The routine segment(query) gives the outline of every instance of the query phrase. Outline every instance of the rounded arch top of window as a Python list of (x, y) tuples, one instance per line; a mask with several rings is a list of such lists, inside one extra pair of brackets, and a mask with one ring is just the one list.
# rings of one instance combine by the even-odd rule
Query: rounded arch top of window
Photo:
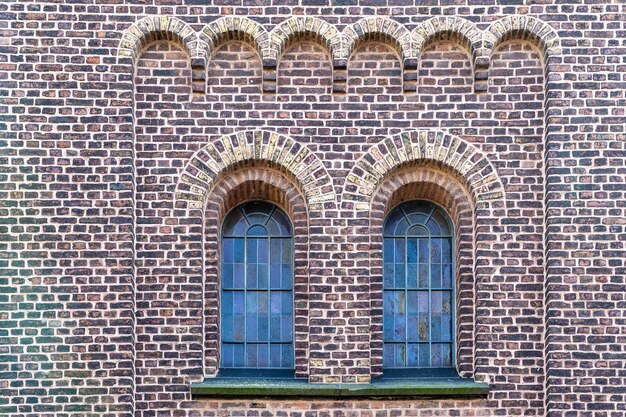
[(415, 200), (405, 202), (400, 204), (391, 210), (387, 216), (383, 228), (383, 234), (386, 236), (405, 236), (428, 237), (450, 237), (452, 234), (451, 222), (447, 214), (438, 206), (426, 200)]
[(292, 237), (292, 232), (291, 223), (285, 212), (274, 204), (263, 201), (251, 201), (242, 204), (236, 207), (228, 213), (224, 222), (222, 232), (223, 236), (232, 237)]

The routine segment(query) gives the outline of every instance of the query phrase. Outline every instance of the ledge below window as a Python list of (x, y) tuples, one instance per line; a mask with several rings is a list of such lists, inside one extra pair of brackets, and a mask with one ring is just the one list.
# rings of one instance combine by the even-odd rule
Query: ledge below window
[(383, 379), (378, 379), (369, 384), (311, 384), (306, 380), (294, 379), (260, 378), (219, 378), (208, 378), (201, 382), (193, 383), (191, 387), (191, 393), (195, 396), (234, 397), (324, 397), (343, 398), (366, 397), (445, 397), (468, 396), (486, 396), (489, 391), (489, 385), (466, 378)]

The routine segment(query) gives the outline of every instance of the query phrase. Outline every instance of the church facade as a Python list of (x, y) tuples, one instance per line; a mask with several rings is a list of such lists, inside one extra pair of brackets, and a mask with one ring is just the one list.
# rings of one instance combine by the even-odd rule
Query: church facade
[(626, 415), (626, 9), (620, 2), (315, 0), (220, 1), (176, 0), (124, 1), (68, 0), (43, 2), (3, 1), (0, 11), (0, 416), (274, 416), (307, 417), (484, 416), (617, 417)]

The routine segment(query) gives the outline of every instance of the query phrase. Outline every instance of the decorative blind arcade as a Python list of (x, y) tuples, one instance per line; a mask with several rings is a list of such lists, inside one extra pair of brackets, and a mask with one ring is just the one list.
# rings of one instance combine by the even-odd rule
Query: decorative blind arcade
[(383, 337), (384, 341), (383, 364), (384, 369), (413, 368), (448, 368), (454, 365), (453, 343), (454, 339), (453, 308), (454, 296), (453, 283), (452, 230), (446, 214), (438, 207), (428, 201), (410, 201), (399, 205), (390, 212), (384, 223), (383, 271)]
[(293, 349), (293, 242), (291, 225), (285, 213), (274, 205), (263, 202), (250, 202), (239, 206), (230, 212), (225, 219), (222, 236), (221, 335), (221, 369), (294, 369)]

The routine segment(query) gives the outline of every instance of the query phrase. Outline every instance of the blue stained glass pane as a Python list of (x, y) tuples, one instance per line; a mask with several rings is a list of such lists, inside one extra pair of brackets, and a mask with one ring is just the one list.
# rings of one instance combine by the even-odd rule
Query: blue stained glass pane
[(396, 239), (390, 238), (384, 238), (383, 245), (383, 261), (386, 263), (392, 263), (394, 260), (394, 240)]
[(451, 235), (452, 233), (450, 226), (448, 221), (440, 209), (436, 209), (433, 214), (431, 220), (437, 223), (437, 225), (440, 231), (440, 235)]
[(403, 344), (396, 344), (395, 346), (395, 350), (394, 367), (399, 368), (403, 367), (405, 366), (406, 358), (406, 346)]
[(445, 265), (446, 264), (442, 265), (442, 288), (452, 288), (452, 265), (449, 264)]
[(270, 288), (274, 289), (276, 288), (280, 288), (281, 286), (281, 265), (279, 264), (272, 264), (270, 267)]
[(407, 265), (407, 288), (411, 289), (418, 288), (418, 264), (413, 263)]
[(282, 359), (282, 354), (281, 345), (275, 344), (270, 344), (269, 347), (269, 366), (273, 368), (279, 368), (281, 367)]
[(231, 211), (226, 217), (223, 227), (223, 233), (226, 235), (243, 235), (247, 229), (248, 225), (239, 208), (238, 208)]
[[(445, 344), (441, 343), (443, 344), (438, 344), (439, 347), (438, 346), (440, 357), (440, 362), (437, 366), (444, 367), (451, 367), (452, 365), (452, 357), (451, 344)], [(433, 348), (437, 345), (437, 344), (433, 344)], [(432, 365), (435, 366), (435, 364)]]
[(405, 243), (405, 239), (401, 238), (396, 238), (398, 239), (394, 239), (394, 246), (395, 262), (404, 264), (406, 262)]
[(419, 239), (419, 251), (418, 253), (419, 263), (423, 264), (427, 264), (429, 261), (429, 239)]
[(290, 239), (279, 239), (279, 240), (282, 244), (282, 250), (281, 255), (282, 253), (281, 262), (284, 263), (289, 264), (291, 265), (293, 261), (293, 253), (292, 240)]
[(406, 366), (409, 367), (418, 367), (419, 365), (419, 345), (415, 343), (411, 343), (407, 345), (407, 361)]
[(268, 268), (267, 264), (259, 264), (257, 268), (258, 284), (258, 288), (268, 288), (269, 286)]
[(418, 340), (429, 340), (429, 298), (427, 292), (418, 292)]
[(258, 367), (257, 345), (255, 344), (249, 344), (247, 345), (246, 346), (246, 367), (254, 368)]
[(442, 365), (442, 358), (441, 345), (439, 344), (432, 344), (431, 349), (431, 366), (434, 367), (441, 367)]
[(246, 262), (249, 263), (256, 263), (257, 261), (257, 249), (258, 245), (257, 242), (258, 240), (254, 238), (250, 238), (247, 240), (246, 255), (247, 257)]
[(410, 263), (416, 263), (418, 262), (417, 257), (417, 242), (418, 242), (417, 238), (407, 238), (406, 242), (407, 246), (407, 262)]
[(395, 275), (395, 264), (393, 263), (385, 263), (383, 267), (383, 287), (386, 288), (392, 288), (394, 287)]
[(237, 263), (244, 263), (245, 261), (245, 239), (241, 238), (236, 238), (238, 239), (234, 239), (234, 262)]
[(258, 255), (257, 262), (259, 263), (266, 264), (268, 263), (269, 247), (269, 243), (267, 239), (258, 239), (257, 242), (257, 257)]
[(234, 344), (233, 347), (233, 367), (244, 367), (245, 365), (245, 348), (243, 344)]
[(441, 239), (442, 243), (442, 263), (452, 263), (452, 256), (451, 239)]
[(224, 263), (222, 266), (222, 284), (223, 288), (233, 288), (233, 274), (234, 270), (233, 265), (232, 263)]
[(222, 251), (222, 258), (224, 263), (233, 263), (234, 261), (234, 239), (228, 238), (224, 238), (223, 240)]
[(384, 228), (384, 235), (394, 235), (396, 228), (397, 224), (402, 221), (405, 221), (406, 227), (409, 224), (404, 220), (404, 215), (399, 207), (397, 207), (390, 212), (385, 221)]
[(267, 236), (268, 232), (264, 226), (259, 225), (255, 225), (255, 226), (250, 227), (247, 233), (248, 236)]
[(396, 263), (395, 265), (394, 278), (394, 288), (402, 288), (406, 287), (406, 264), (404, 263)]
[(418, 292), (414, 291), (409, 291), (407, 294), (407, 340), (412, 341), (418, 340)]
[(390, 343), (385, 343), (383, 346), (383, 367), (390, 368), (392, 368), (394, 363), (393, 364), (394, 352), (394, 345)]
[(406, 296), (405, 292), (401, 291), (395, 291), (394, 294), (394, 336), (393, 341), (406, 341)]
[(394, 304), (395, 300), (393, 291), (383, 291), (383, 306), (384, 314), (383, 333), (384, 341), (390, 341), (394, 340), (394, 327), (393, 323), (394, 317), (394, 311), (395, 307)]
[(230, 344), (225, 344), (222, 346), (221, 355), (221, 363), (223, 367), (233, 367), (234, 365), (234, 345)]
[(442, 282), (442, 269), (440, 264), (433, 264), (432, 263), (430, 272), (432, 273), (430, 274), (431, 280), (431, 288), (441, 288)]
[(436, 263), (441, 263), (441, 239), (431, 239), (431, 262)]
[(232, 294), (233, 300), (233, 305), (234, 315), (238, 315), (241, 316), (245, 315), (245, 296), (243, 291), (235, 291), (233, 292), (229, 292)]
[(269, 346), (266, 344), (258, 344), (257, 347), (257, 357), (258, 361), (257, 363), (257, 367), (261, 368), (268, 367), (269, 365)]
[(418, 366), (421, 367), (430, 367), (430, 347), (428, 344), (424, 343), (420, 343), (419, 345), (418, 362)]
[(288, 368), (293, 366), (294, 360), (294, 351), (292, 345), (282, 344), (284, 345), (280, 345), (282, 349), (282, 361), (281, 366), (284, 368)]
[(418, 269), (418, 287), (421, 288), (428, 288), (429, 284), (429, 265), (427, 264), (419, 264)]
[(414, 225), (407, 231), (407, 235), (414, 236), (429, 236), (430, 234), (428, 230), (424, 227), (420, 225)]
[(281, 271), (282, 283), (281, 288), (286, 289), (292, 289), (293, 285), (292, 273), (292, 269), (291, 264), (282, 264), (281, 267)]
[(426, 224), (426, 226), (428, 229), (429, 233), (433, 236), (441, 236), (442, 234), (441, 228), (435, 219), (430, 218)]
[(234, 265), (233, 272), (233, 288), (244, 288), (245, 286), (245, 264), (243, 263), (237, 263)]
[(246, 269), (247, 274), (246, 277), (246, 287), (251, 289), (258, 288), (259, 288), (258, 283), (257, 269), (257, 265), (255, 264), (247, 264)]

